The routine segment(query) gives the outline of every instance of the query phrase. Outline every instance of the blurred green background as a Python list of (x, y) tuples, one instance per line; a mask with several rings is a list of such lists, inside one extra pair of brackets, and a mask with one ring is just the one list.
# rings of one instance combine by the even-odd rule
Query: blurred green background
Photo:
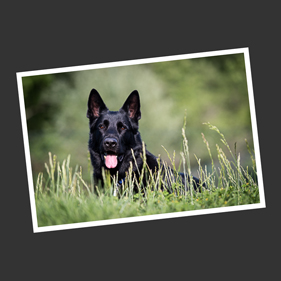
[(210, 165), (210, 159), (201, 135), (202, 131), (211, 146), (214, 159), (216, 161), (216, 144), (222, 145), (218, 134), (207, 127), (203, 122), (209, 122), (217, 127), (225, 136), (234, 152), (234, 143), (237, 143), (237, 151), (241, 153), (241, 165), (251, 165), (250, 157), (245, 144), (245, 137), (253, 149), (250, 114), (244, 58), (243, 54), (228, 55), (128, 66), (25, 77), (23, 79), (24, 96), (33, 174), (34, 179), (38, 173), (45, 170), (44, 163), (48, 161), (48, 151), (56, 155), (60, 163), (70, 154), (72, 167), (77, 164), (83, 167), (83, 177), (88, 181), (90, 176), (88, 158), (88, 120), (86, 116), (88, 96), (92, 88), (97, 89), (107, 106), (111, 110), (119, 110), (127, 97), (134, 89), (138, 90), (140, 95), (142, 117), (140, 121), (140, 131), (149, 151), (156, 155), (160, 155), (165, 160), (169, 160), (161, 144), (172, 154), (175, 149), (177, 162), (179, 162), (182, 143), (181, 129), (183, 125), (184, 116), (186, 111), (187, 121), (186, 133), (189, 143), (190, 157), (193, 173), (197, 174), (198, 165), (194, 155), (201, 159), (201, 165)]

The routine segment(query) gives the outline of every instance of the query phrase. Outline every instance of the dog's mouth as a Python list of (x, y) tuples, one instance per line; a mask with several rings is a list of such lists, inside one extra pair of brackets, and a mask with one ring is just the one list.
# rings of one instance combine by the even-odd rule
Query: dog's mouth
[(112, 169), (117, 167), (119, 161), (120, 163), (123, 159), (124, 155), (120, 155), (105, 153), (103, 156), (105, 164), (105, 165), (108, 169)]

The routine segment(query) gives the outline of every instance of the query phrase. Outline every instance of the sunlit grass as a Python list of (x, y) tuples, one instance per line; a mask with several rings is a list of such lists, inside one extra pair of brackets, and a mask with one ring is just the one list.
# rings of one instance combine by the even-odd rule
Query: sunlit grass
[[(94, 185), (93, 181), (89, 182), (84, 181), (82, 168), (77, 166), (73, 169), (70, 165), (70, 156), (61, 163), (57, 162), (57, 157), (49, 152), (49, 164), (45, 163), (46, 173), (39, 173), (35, 188), (35, 196), (38, 226), (54, 225), (110, 219), (185, 211), (241, 205), (259, 203), (259, 193), (255, 165), (255, 160), (247, 142), (246, 142), (252, 161), (252, 167), (243, 168), (240, 164), (240, 154), (231, 150), (223, 134), (214, 125), (208, 124), (209, 128), (220, 135), (222, 144), (230, 154), (232, 159), (227, 159), (225, 152), (220, 146), (216, 144), (217, 150), (218, 168), (214, 163), (214, 157), (211, 152), (208, 142), (202, 133), (202, 137), (209, 153), (212, 165), (210, 169), (201, 166), (201, 160), (196, 157), (198, 164), (198, 172), (201, 183), (201, 192), (192, 188), (192, 178), (189, 157), (188, 142), (185, 136), (185, 130), (182, 131), (183, 139), (183, 151), (181, 155), (181, 168), (190, 176), (190, 181), (186, 181), (186, 186), (182, 186), (178, 177), (173, 175), (169, 167), (170, 165), (176, 172), (180, 167), (175, 168), (175, 152), (171, 158), (169, 152), (165, 150), (171, 163), (164, 163), (164, 168), (168, 176), (169, 185), (163, 180), (159, 171), (153, 174), (146, 166), (139, 172), (141, 176), (139, 182), (132, 171), (132, 163), (127, 176), (121, 187), (117, 188), (117, 179), (104, 174), (104, 180), (105, 184), (103, 188), (99, 185)], [(148, 178), (146, 186), (142, 185), (142, 177)], [(134, 186), (137, 186), (138, 192), (134, 192)]]

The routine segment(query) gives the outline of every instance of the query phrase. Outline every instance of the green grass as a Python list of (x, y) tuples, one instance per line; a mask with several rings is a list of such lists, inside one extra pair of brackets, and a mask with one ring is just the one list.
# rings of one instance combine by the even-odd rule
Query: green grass
[[(259, 203), (259, 191), (257, 186), (255, 160), (246, 142), (252, 161), (252, 168), (243, 168), (240, 164), (240, 155), (232, 152), (222, 133), (214, 126), (207, 124), (209, 128), (217, 132), (221, 137), (221, 141), (233, 160), (228, 160), (222, 148), (217, 145), (217, 156), (219, 167), (215, 166), (208, 142), (202, 133), (202, 136), (209, 153), (212, 165), (209, 171), (206, 167), (202, 167), (198, 158), (198, 169), (201, 181), (207, 185), (207, 189), (203, 187), (201, 192), (181, 186), (177, 180), (172, 180), (172, 193), (167, 192), (166, 183), (162, 181), (159, 173), (151, 174), (146, 167), (140, 172), (143, 177), (148, 177), (147, 187), (141, 186), (130, 170), (122, 187), (117, 192), (115, 179), (111, 180), (108, 175), (104, 175), (105, 187), (94, 186), (93, 182), (87, 183), (83, 180), (82, 169), (77, 166), (73, 170), (70, 166), (70, 156), (61, 163), (57, 163), (57, 158), (49, 153), (49, 163), (45, 164), (46, 174), (39, 173), (35, 188), (35, 197), (38, 226), (45, 226), (84, 222), (129, 217), (150, 215), (231, 206)], [(185, 132), (183, 128), (183, 151), (181, 155), (181, 166), (186, 173), (191, 175), (189, 160), (188, 142), (185, 136)], [(170, 165), (176, 170), (174, 153), (172, 159), (166, 150), (171, 161)], [(138, 185), (139, 193), (133, 193), (133, 184)], [(155, 188), (156, 185), (163, 187), (163, 191)]]

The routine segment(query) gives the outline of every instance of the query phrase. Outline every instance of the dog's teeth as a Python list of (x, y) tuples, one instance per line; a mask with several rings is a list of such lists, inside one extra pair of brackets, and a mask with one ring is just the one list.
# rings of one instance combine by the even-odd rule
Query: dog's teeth
[[(108, 156), (104, 155), (104, 159), (106, 159), (106, 157)], [(117, 155), (111, 155), (114, 156), (117, 158)]]

